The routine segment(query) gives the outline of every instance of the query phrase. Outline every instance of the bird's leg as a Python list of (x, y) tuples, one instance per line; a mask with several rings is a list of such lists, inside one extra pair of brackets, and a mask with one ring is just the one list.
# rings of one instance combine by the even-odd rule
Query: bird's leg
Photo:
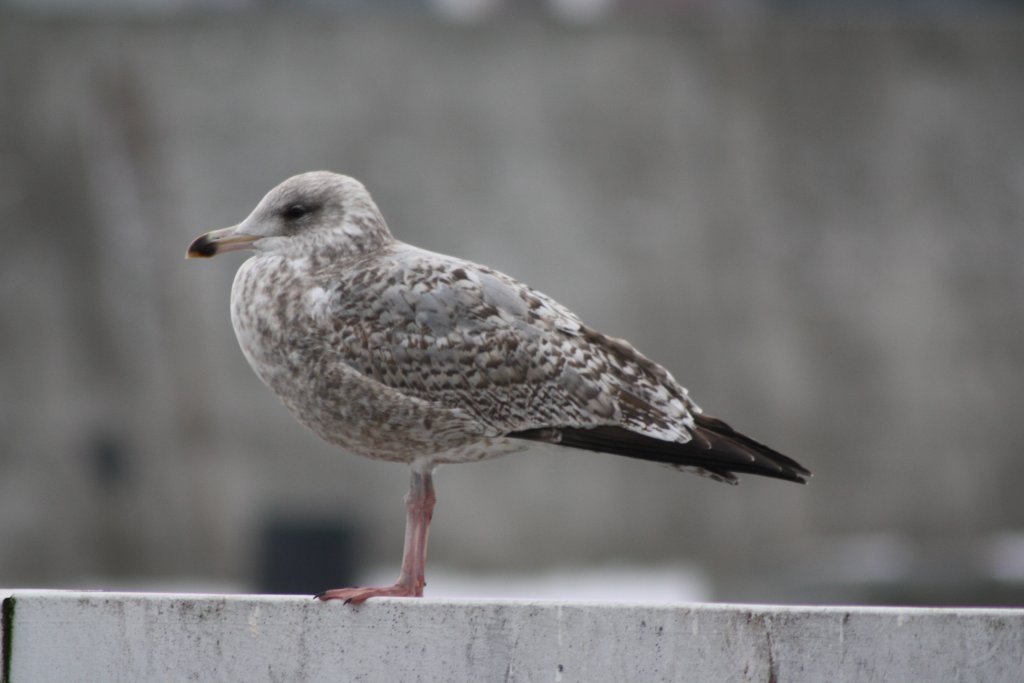
[(395, 585), (387, 587), (363, 587), (331, 589), (316, 596), (322, 600), (340, 599), (352, 604), (359, 604), (372, 597), (389, 596), (422, 597), (425, 584), (424, 576), (429, 527), (436, 498), (432, 481), (432, 467), (420, 469), (413, 465), (410, 488), (405, 498), (407, 516), (401, 573)]

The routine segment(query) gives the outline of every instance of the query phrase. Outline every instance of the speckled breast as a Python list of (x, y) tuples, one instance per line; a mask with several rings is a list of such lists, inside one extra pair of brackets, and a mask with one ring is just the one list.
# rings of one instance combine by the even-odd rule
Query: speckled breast
[(298, 420), (328, 442), (367, 458), (407, 462), (423, 458), (436, 462), (456, 462), (483, 459), (519, 448), (508, 440), (486, 433), (486, 427), (461, 411), (409, 396), (364, 375), (344, 360), (351, 355), (343, 336), (337, 333), (338, 324), (323, 307), (325, 284), (304, 270), (304, 260), (272, 255), (258, 255), (242, 264), (231, 289), (231, 319), (241, 350), (258, 377), (275, 393)]

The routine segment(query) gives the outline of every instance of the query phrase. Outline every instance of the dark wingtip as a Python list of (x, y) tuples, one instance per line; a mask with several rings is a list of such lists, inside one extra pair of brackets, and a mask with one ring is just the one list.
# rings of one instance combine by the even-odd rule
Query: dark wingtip
[(209, 258), (213, 256), (217, 253), (217, 247), (216, 243), (210, 240), (205, 233), (196, 238), (189, 246), (186, 253), (186, 258)]
[(540, 428), (510, 433), (510, 437), (553, 443), (592, 451), (605, 452), (662, 463), (681, 468), (695, 467), (705, 471), (716, 480), (732, 484), (739, 483), (736, 474), (752, 474), (804, 484), (811, 475), (808, 470), (792, 459), (734, 430), (727, 424), (715, 418), (701, 415), (695, 417), (694, 439), (684, 443), (665, 441), (634, 432), (619, 426)]
[(753, 473), (803, 484), (807, 484), (812, 473), (793, 459), (733, 429), (730, 425), (719, 419), (705, 414), (695, 415), (695, 432), (703, 432), (703, 437), (714, 442), (716, 448), (729, 450), (738, 449), (753, 456), (761, 471), (750, 471)]

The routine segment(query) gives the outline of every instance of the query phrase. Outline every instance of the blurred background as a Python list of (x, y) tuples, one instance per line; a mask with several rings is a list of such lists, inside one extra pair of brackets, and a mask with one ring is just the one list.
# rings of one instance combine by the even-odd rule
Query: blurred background
[(199, 232), (241, 221), (267, 190), (293, 173), (326, 167), (364, 180), (399, 240), (495, 266), (557, 298), (602, 332), (624, 337), (670, 369), (707, 411), (797, 459), (816, 473), (808, 487), (748, 477), (736, 488), (607, 455), (548, 449), (439, 470), (427, 595), (780, 602), (1024, 605), (1024, 17), (1019, 3), (940, 0), (848, 3), (805, 0), (458, 0), (367, 2), (219, 0), (0, 0), (0, 586), (301, 592), (395, 577), (401, 552), (407, 468), (342, 454), (299, 426), (257, 380), (237, 348), (228, 315), (229, 286), (242, 255), (186, 262), (184, 249)]

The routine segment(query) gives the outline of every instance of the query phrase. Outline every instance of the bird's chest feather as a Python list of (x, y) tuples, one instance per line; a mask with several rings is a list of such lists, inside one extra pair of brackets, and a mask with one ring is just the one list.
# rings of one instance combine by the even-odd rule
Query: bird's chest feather
[[(231, 305), (231, 319), (241, 349), (256, 374), (284, 400), (295, 401), (307, 396), (311, 400), (325, 400), (319, 394), (327, 388), (323, 386), (328, 380), (336, 383), (343, 380), (344, 368), (333, 362), (342, 350), (345, 341), (335, 328), (329, 314), (330, 294), (304, 271), (302, 260), (261, 256), (249, 260), (238, 270), (232, 290)], [(332, 366), (331, 374), (323, 372), (326, 365)]]
[[(449, 450), (479, 439), (475, 426), (447, 408), (434, 406), (380, 383), (369, 365), (360, 361), (378, 333), (374, 325), (366, 322), (367, 312), (347, 311), (339, 296), (341, 284), (325, 285), (302, 271), (301, 264), (274, 257), (258, 257), (246, 262), (239, 270), (232, 289), (231, 318), (240, 347), (255, 373), (267, 384), (297, 418), (325, 440), (369, 457), (406, 461), (426, 453)], [(483, 457), (476, 452), (458, 456), (463, 459)]]

